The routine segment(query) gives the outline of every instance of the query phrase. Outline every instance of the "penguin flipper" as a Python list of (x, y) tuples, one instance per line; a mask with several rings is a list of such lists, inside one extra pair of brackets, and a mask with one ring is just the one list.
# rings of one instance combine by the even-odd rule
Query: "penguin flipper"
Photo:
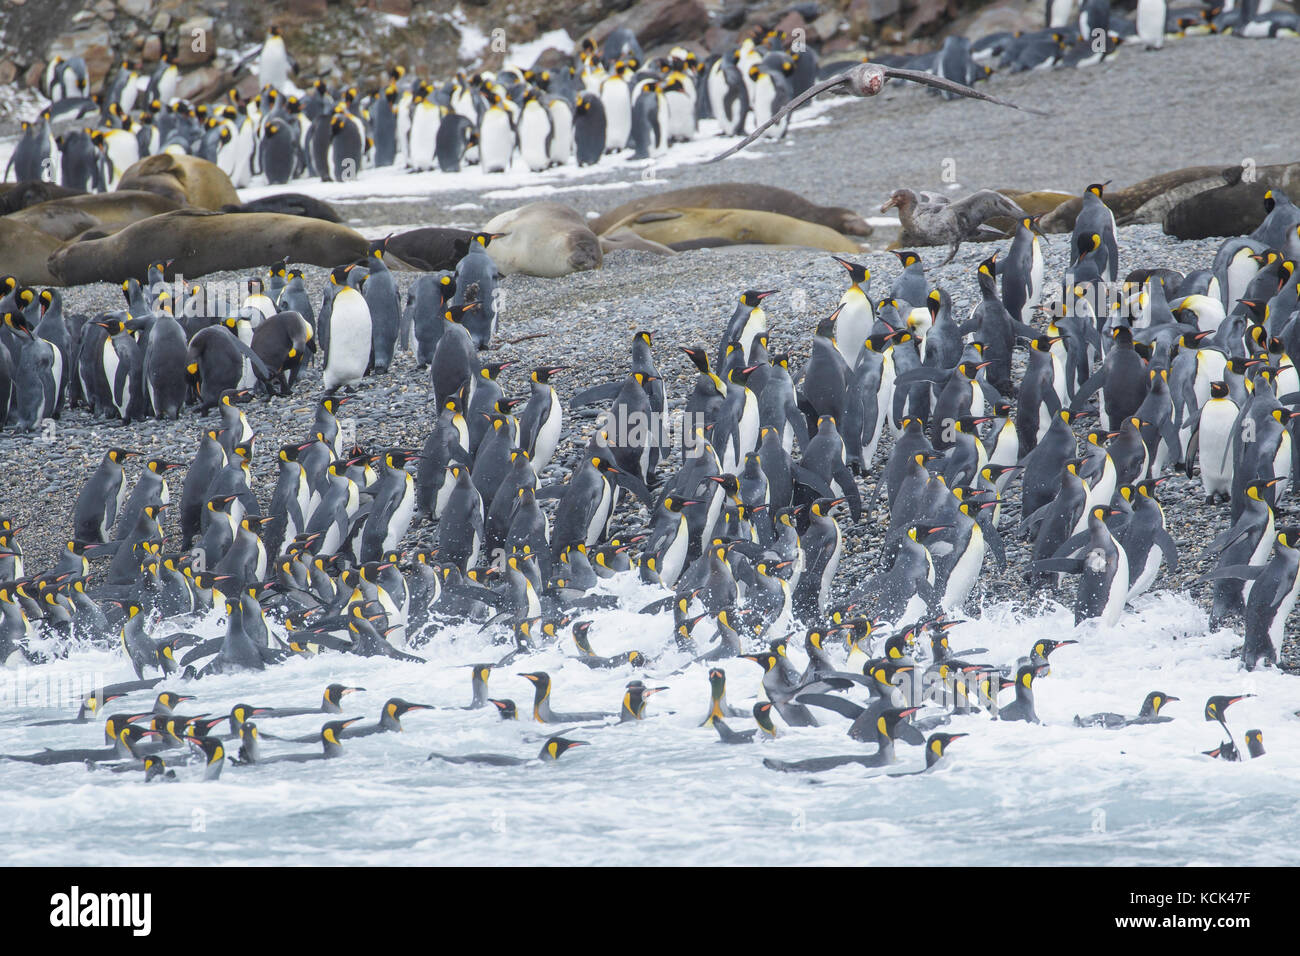
[(1105, 367), (1103, 366), (1083, 383), (1076, 391), (1070, 406), (1070, 413), (1077, 413), (1083, 408), (1089, 398), (1099, 390), (1105, 384)]
[(1006, 553), (1005, 544), (1001, 535), (991, 521), (981, 521), (980, 525), (986, 544), (992, 552), (999, 569), (1006, 569)]
[(1040, 332), (1031, 326), (1019, 320), (1012, 318), (1010, 324), (1014, 335), (1019, 338), (1023, 338), (1031, 340), (1039, 336)]
[(192, 648), (181, 658), (179, 663), (183, 666), (191, 664), (201, 658), (217, 653), (220, 649), (224, 641), (224, 637), (209, 640)]
[(1171, 417), (1166, 417), (1159, 423), (1159, 432), (1161, 439), (1170, 450), (1175, 452), (1173, 459), (1174, 465), (1182, 460), (1182, 446), (1178, 428)]
[(810, 694), (819, 694), (826, 690), (850, 690), (854, 685), (871, 686), (871, 681), (863, 675), (855, 674), (851, 672), (837, 672), (835, 675), (812, 681), (805, 685), (795, 688), (790, 692), (791, 696), (801, 696), (806, 692)]
[(1168, 564), (1170, 573), (1175, 573), (1178, 568), (1178, 552), (1176, 543), (1165, 529), (1158, 529), (1154, 538), (1155, 544), (1161, 549)]
[(631, 493), (652, 510), (655, 506), (653, 496), (644, 480), (636, 475), (625, 472), (611, 474), (611, 480)]
[[(942, 713), (920, 719), (905, 726), (915, 729), (918, 734), (932, 730), (937, 727), (946, 725), (951, 722), (952, 713)], [(905, 736), (900, 735), (900, 738), (909, 743), (914, 743)], [(923, 739), (915, 742), (924, 743)], [(900, 728), (904, 725), (900, 724)]]
[(1253, 580), (1258, 579), (1265, 569), (1264, 565), (1231, 565), (1213, 569), (1192, 583), (1202, 583), (1212, 580), (1228, 579)]
[(785, 413), (787, 421), (790, 425), (800, 449), (806, 448), (809, 439), (808, 424), (807, 418), (802, 414), (797, 404), (791, 404), (787, 402)]
[(846, 464), (840, 464), (833, 472), (834, 479), (840, 486), (846, 500), (849, 505), (853, 522), (857, 523), (861, 518), (862, 506), (861, 498), (851, 470)]
[(756, 733), (756, 729), (742, 732), (732, 731), (720, 718), (714, 717), (711, 722), (721, 741), (728, 744), (739, 744), (752, 742)]
[(1221, 552), (1249, 533), (1251, 529), (1247, 527), (1237, 527), (1233, 526), (1216, 536), (1199, 556), (1197, 560), (1203, 560)]
[(1071, 537), (1059, 547), (1053, 557), (1058, 558), (1068, 557), (1074, 554), (1077, 550), (1085, 545), (1089, 539), (1089, 533), (1085, 530), (1076, 534)]
[(851, 720), (855, 720), (865, 712), (864, 708), (844, 698), (820, 693), (804, 693), (799, 695), (794, 699), (800, 704), (819, 707), (833, 711)]
[[(925, 743), (925, 737), (921, 730), (915, 725), (904, 720), (899, 722), (895, 730), (895, 738), (899, 741), (913, 745), (923, 746)], [(932, 720), (941, 718), (929, 718)]]
[(791, 473), (795, 481), (814, 491), (817, 497), (834, 497), (834, 493), (828, 482), (811, 470), (800, 464), (792, 462)]
[[(939, 369), (928, 366), (917, 366), (895, 377), (895, 387), (916, 384), (924, 382), (935, 384), (943, 384), (951, 374), (952, 369)], [(963, 325), (963, 335), (965, 330)]]
[(1033, 562), (1032, 566), (1035, 571), (1044, 572), (1050, 571), (1071, 574), (1082, 574), (1085, 570), (1084, 560), (1080, 558), (1058, 558), (1039, 559)]
[(622, 386), (622, 382), (611, 382), (589, 388), (579, 393), (569, 400), (569, 404), (571, 409), (613, 400), (617, 395)]
[(673, 594), (669, 596), (649, 604), (640, 609), (637, 613), (644, 614), (655, 614), (670, 610), (674, 605), (676, 598)]
[(1035, 510), (1033, 513), (1023, 519), (1017, 529), (1018, 534), (1025, 532), (1045, 519), (1050, 513), (1056, 502), (1053, 500)]

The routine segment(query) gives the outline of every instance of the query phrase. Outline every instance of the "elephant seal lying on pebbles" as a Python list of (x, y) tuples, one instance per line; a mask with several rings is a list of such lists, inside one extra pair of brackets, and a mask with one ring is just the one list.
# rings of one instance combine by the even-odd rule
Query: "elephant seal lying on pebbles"
[(831, 252), (855, 254), (861, 251), (859, 245), (835, 230), (810, 222), (778, 214), (742, 209), (675, 208), (634, 213), (608, 231), (625, 228), (635, 232), (645, 239), (668, 246), (690, 242), (694, 249), (715, 244), (698, 240), (726, 240), (730, 243), (768, 244), (816, 248)]
[(27, 207), (6, 217), (9, 221), (19, 222), (48, 234), (62, 242), (94, 228), (107, 233), (140, 220), (178, 209), (181, 205), (174, 200), (151, 192), (136, 190), (119, 190), (106, 193), (77, 195), (72, 197), (53, 199)]
[(858, 214), (847, 208), (815, 205), (794, 192), (765, 184), (730, 182), (665, 191), (631, 201), (605, 213), (589, 223), (592, 229), (602, 235), (631, 215), (648, 210), (691, 208), (713, 208), (740, 209), (777, 214), (817, 224), (843, 234), (865, 237), (871, 236), (872, 227)]
[(499, 215), (484, 225), (483, 231), (504, 234), (487, 245), (487, 251), (503, 274), (519, 273), (542, 277), (556, 277), (602, 267), (602, 255), (599, 240), (578, 212), (561, 204), (549, 202), (534, 202)]
[(49, 257), (48, 270), (65, 286), (100, 281), (116, 281), (145, 275), (149, 264), (173, 259), (168, 275), (179, 273), (191, 278), (214, 272), (263, 267), (288, 257), (291, 261), (331, 267), (366, 258), (369, 242), (347, 226), (310, 218), (267, 213), (214, 213), (201, 210), (182, 209), (136, 222), (107, 237), (80, 239), (64, 244)]
[(229, 178), (217, 165), (197, 157), (160, 153), (143, 158), (128, 168), (123, 174), (118, 184), (117, 190), (145, 190), (173, 199), (180, 205), (187, 205), (203, 209), (218, 210), (227, 205), (240, 205), (240, 199)]

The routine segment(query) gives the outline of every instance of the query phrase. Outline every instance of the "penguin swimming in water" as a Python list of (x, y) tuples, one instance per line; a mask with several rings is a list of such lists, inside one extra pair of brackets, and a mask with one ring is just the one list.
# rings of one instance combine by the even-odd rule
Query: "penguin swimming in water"
[(1177, 702), (1179, 698), (1160, 691), (1152, 691), (1145, 698), (1137, 716), (1129, 717), (1119, 714), (1106, 712), (1074, 717), (1074, 726), (1085, 727), (1099, 727), (1109, 729), (1118, 729), (1135, 725), (1169, 722), (1175, 719), (1161, 714), (1160, 709), (1170, 702)]
[(894, 745), (894, 734), (899, 724), (920, 709), (916, 707), (886, 709), (877, 718), (878, 738), (881, 742), (875, 754), (819, 757), (790, 762), (767, 758), (762, 762), (769, 769), (785, 772), (820, 772), (855, 764), (869, 768), (887, 766), (897, 762)]
[(454, 755), (432, 752), (426, 760), (438, 759), (451, 764), (481, 764), (493, 766), (516, 766), (529, 764), (536, 760), (547, 762), (557, 762), (563, 754), (576, 747), (587, 746), (589, 742), (574, 740), (558, 735), (547, 738), (536, 758), (522, 758), (510, 755), (494, 754), (479, 754)]

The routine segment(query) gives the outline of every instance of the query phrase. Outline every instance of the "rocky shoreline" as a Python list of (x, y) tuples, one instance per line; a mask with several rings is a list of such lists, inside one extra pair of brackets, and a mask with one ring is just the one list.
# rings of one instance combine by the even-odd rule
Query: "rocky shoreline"
[[(569, 366), (553, 382), (566, 404), (576, 391), (625, 374), (632, 335), (643, 328), (653, 332), (656, 358), (672, 403), (680, 405), (696, 374), (679, 346), (713, 346), (739, 291), (750, 287), (782, 290), (766, 302), (774, 350), (791, 350), (796, 370), (807, 356), (813, 327), (834, 308), (844, 284), (843, 271), (825, 252), (734, 247), (682, 253), (666, 268), (662, 257), (627, 250), (608, 255), (603, 269), (551, 280), (512, 275), (503, 280), (501, 331), (491, 359), (516, 363), (500, 377), (507, 396), (527, 396), (527, 371), (544, 363)], [(202, 429), (217, 421), (215, 412), (200, 419), (191, 409), (176, 422), (149, 421), (129, 426), (93, 421), (83, 409), (66, 411), (49, 438), (0, 433), (0, 450), (6, 476), (0, 510), (25, 529), (21, 537), (29, 570), (50, 568), (70, 531), (71, 511), (78, 491), (109, 446), (117, 445), (188, 462)], [(421, 445), (433, 420), (427, 378), (403, 352), (387, 375), (363, 380), (347, 410), (361, 444), (376, 447)], [(1177, 573), (1164, 568), (1152, 589), (1185, 590), (1210, 564), (1195, 560), (1206, 544), (1227, 526), (1227, 506), (1205, 506), (1198, 481), (1177, 474), (1160, 486), (1168, 527), (1181, 552)], [(252, 484), (265, 507), (276, 479), (275, 448), (305, 436), (321, 388), (319, 368), (307, 369), (292, 396), (245, 406), (258, 437)], [(999, 571), (988, 558), (970, 609), (973, 614), (981, 600), (1006, 602), (1030, 612), (1052, 600), (1071, 605), (1073, 583), (1058, 591), (1031, 587), (1023, 580), (1031, 545), (1012, 536), (1019, 517), (1019, 484), (1012, 484), (1001, 528), (1007, 544), (1007, 568)], [(1217, 241), (1171, 243), (1154, 225), (1120, 229), (1120, 245), (1125, 261), (1186, 271), (1212, 260)], [(845, 550), (836, 583), (846, 591), (876, 568), (886, 515), (881, 511), (852, 524), (842, 515)], [(977, 299), (975, 267), (988, 250), (967, 245), (951, 265), (929, 270), (930, 278), (953, 295), (954, 315), (964, 316)], [(542, 483), (563, 480), (593, 427), (593, 420), (568, 418), (561, 446)], [(100, 284), (65, 290), (65, 310), (90, 313), (119, 306), (121, 291), (114, 285)], [(873, 295), (884, 295), (899, 266), (894, 256), (876, 253), (861, 258), (873, 270)], [(1046, 276), (1059, 276), (1065, 267), (1065, 243), (1057, 240), (1045, 249)], [(644, 527), (645, 511), (634, 502), (622, 504), (614, 527)], [(1284, 668), (1300, 672), (1300, 648), (1291, 625), (1280, 655)], [(404, 542), (409, 550), (434, 543), (436, 525), (414, 525)], [(314, 301), (327, 277), (324, 269), (307, 268), (306, 280)], [(874, 473), (858, 481), (865, 502), (875, 483)], [(163, 528), (170, 536), (178, 534), (177, 515), (170, 514)], [(1208, 585), (1191, 591), (1208, 608)], [(403, 295), (415, 276), (396, 274)], [(883, 464), (889, 445), (884, 441), (876, 464)], [(127, 472), (132, 481), (141, 466), (132, 463)], [(211, 281), (234, 279), (234, 275), (216, 274)]]

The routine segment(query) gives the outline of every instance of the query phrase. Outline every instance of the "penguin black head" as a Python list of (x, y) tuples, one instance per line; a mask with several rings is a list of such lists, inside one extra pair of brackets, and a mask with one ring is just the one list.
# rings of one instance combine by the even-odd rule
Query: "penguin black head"
[[(1077, 640), (1067, 640), (1059, 641), (1040, 637), (1033, 645), (1030, 652), (1031, 658), (1036, 660), (1040, 658), (1045, 662), (1053, 652), (1061, 647), (1079, 644)], [(1106, 510), (1099, 508), (1098, 510)]]
[(347, 727), (359, 721), (360, 717), (346, 719), (327, 722), (322, 728), (320, 735), (326, 756), (339, 756), (343, 750), (340, 741), (342, 733)]
[(816, 517), (827, 517), (832, 509), (846, 500), (842, 497), (832, 498), (823, 498), (816, 499), (812, 504), (810, 510), (812, 515)]
[(760, 701), (753, 706), (753, 715), (760, 729), (769, 736), (775, 737), (777, 733), (776, 727), (772, 720), (772, 713), (773, 705), (771, 701)]
[(557, 761), (565, 753), (574, 748), (589, 745), (586, 741), (571, 740), (560, 736), (555, 736), (548, 739), (543, 746), (538, 758), (545, 761)]
[(968, 733), (936, 733), (931, 735), (926, 744), (927, 750), (927, 766), (945, 755), (947, 747), (955, 740), (968, 736)]
[(743, 292), (740, 298), (740, 302), (752, 309), (758, 308), (763, 300), (779, 291), (780, 290), (772, 290), (762, 291), (748, 290)]
[(163, 691), (157, 696), (155, 704), (155, 711), (159, 712), (170, 711), (183, 702), (196, 699), (191, 695), (182, 695), (167, 691)]
[(1264, 755), (1265, 753), (1262, 737), (1262, 731), (1258, 729), (1251, 729), (1246, 732), (1245, 739), (1248, 751), (1253, 759)]
[(207, 765), (219, 764), (224, 760), (225, 754), (224, 743), (219, 738), (205, 735), (187, 734), (183, 739), (196, 747), (203, 753)]
[(1110, 180), (1108, 180), (1103, 183), (1094, 183), (1087, 186), (1085, 192), (1093, 195), (1100, 199), (1101, 197), (1102, 199), (1105, 186), (1109, 184)]
[(864, 666), (863, 670), (864, 676), (870, 676), (883, 686), (893, 686), (893, 680), (899, 673), (906, 673), (914, 670), (914, 665), (907, 663), (899, 663), (893, 660), (881, 659), (883, 660), (868, 661)]
[(444, 311), (444, 320), (454, 323), (460, 323), (463, 319), (465, 314), (479, 309), (479, 302), (472, 301), (461, 305), (448, 306)]
[(920, 707), (908, 707), (906, 708), (889, 709), (882, 712), (877, 719), (877, 730), (882, 736), (893, 739), (898, 725), (908, 717), (918, 711)]
[(1144, 717), (1152, 717), (1158, 715), (1162, 707), (1171, 702), (1177, 702), (1179, 698), (1160, 691), (1152, 691), (1144, 699), (1139, 716)]
[(870, 270), (867, 266), (853, 262), (842, 257), (833, 255), (832, 259), (846, 269), (853, 285), (860, 285), (870, 280), (871, 276)]
[(533, 370), (530, 376), (533, 382), (542, 383), (549, 383), (551, 376), (568, 368), (565, 366), (541, 366)]
[(709, 360), (707, 351), (701, 348), (695, 347), (680, 347), (682, 351), (689, 357), (700, 373), (706, 375), (710, 373)]

